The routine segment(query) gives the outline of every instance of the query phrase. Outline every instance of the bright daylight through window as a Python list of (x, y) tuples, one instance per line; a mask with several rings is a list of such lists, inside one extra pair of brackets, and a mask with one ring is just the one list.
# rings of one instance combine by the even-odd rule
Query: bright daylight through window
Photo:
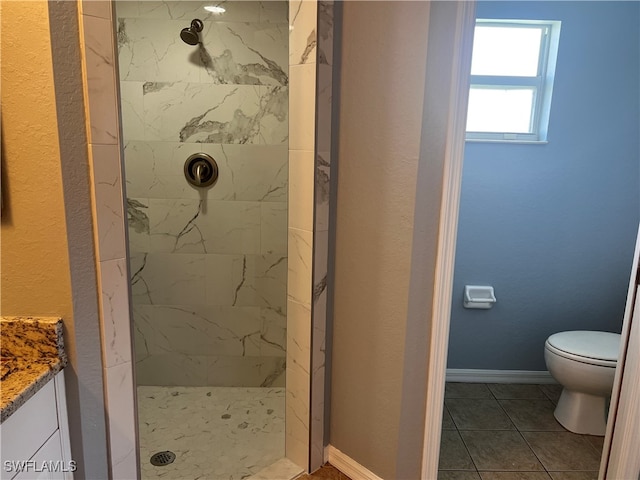
[(471, 79), (467, 119), (467, 140), (534, 142), (546, 141), (560, 29), (560, 21), (480, 20), (476, 21), (472, 58)]

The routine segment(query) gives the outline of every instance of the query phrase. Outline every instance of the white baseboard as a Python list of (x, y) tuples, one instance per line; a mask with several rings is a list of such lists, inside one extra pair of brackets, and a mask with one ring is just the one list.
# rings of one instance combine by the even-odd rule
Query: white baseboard
[(325, 455), (328, 459), (328, 462), (353, 480), (382, 480), (381, 478), (342, 452), (331, 445), (328, 445), (325, 450), (326, 451)]
[(553, 378), (548, 371), (499, 370), (462, 369), (446, 369), (446, 381), (451, 382), (474, 383), (507, 383), (530, 384), (553, 384), (557, 383)]

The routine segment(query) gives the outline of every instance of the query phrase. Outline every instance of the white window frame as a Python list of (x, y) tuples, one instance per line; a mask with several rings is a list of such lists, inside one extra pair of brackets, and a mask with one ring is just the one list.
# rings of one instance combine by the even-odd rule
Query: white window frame
[(506, 132), (484, 132), (466, 131), (466, 141), (521, 143), (547, 143), (548, 126), (559, 41), (561, 22), (546, 20), (512, 20), (490, 19), (476, 19), (476, 26), (499, 26), (521, 28), (543, 28), (538, 61), (538, 71), (536, 77), (516, 76), (498, 76), (470, 75), (471, 88), (507, 88), (514, 89), (535, 87), (535, 95), (531, 121), (532, 131), (528, 133)]

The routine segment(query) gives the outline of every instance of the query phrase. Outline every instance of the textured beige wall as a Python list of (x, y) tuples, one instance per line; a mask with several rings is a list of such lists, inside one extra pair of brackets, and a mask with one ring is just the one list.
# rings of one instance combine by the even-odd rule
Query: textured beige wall
[(59, 315), (70, 321), (72, 305), (58, 138), (47, 3), (43, 1), (1, 2), (1, 46), (2, 156), (2, 195), (4, 204), (1, 226), (1, 297), (0, 312), (4, 315)]
[(417, 169), (419, 156), (429, 15), (429, 2), (374, 2), (344, 2), (340, 95), (339, 168), (336, 243), (335, 289), (330, 444), (384, 479), (396, 478), (405, 340)]

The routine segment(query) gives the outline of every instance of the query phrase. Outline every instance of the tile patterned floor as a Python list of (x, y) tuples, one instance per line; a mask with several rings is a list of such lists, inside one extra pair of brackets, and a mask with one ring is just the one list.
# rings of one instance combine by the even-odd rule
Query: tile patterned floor
[[(260, 472), (284, 456), (284, 437), (285, 388), (182, 387), (160, 387), (140, 386), (137, 391), (140, 434), (141, 471), (142, 479), (155, 479), (162, 478), (174, 480), (186, 479), (229, 480), (244, 479)], [(172, 450), (177, 456), (171, 465), (156, 467), (150, 464), (149, 459), (154, 452)]]
[(561, 392), (560, 385), (522, 385), (500, 384), (446, 383), (445, 402), (438, 480), (597, 480), (603, 438), (567, 432), (554, 418), (553, 413)]

